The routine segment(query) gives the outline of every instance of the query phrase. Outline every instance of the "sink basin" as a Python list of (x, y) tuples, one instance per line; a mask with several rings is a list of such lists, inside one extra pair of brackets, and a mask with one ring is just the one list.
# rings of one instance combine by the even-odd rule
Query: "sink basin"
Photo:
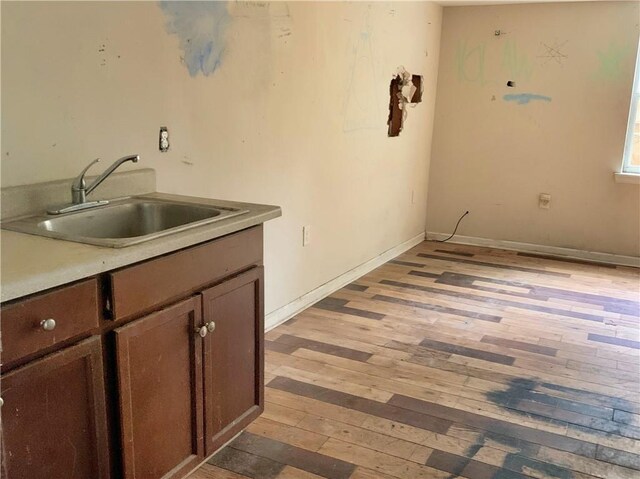
[(113, 202), (105, 206), (57, 216), (37, 216), (2, 224), (1, 228), (32, 234), (97, 245), (117, 248), (136, 244), (170, 234), (246, 213), (248, 210), (218, 206), (177, 202), (146, 198), (129, 198), (124, 200)]

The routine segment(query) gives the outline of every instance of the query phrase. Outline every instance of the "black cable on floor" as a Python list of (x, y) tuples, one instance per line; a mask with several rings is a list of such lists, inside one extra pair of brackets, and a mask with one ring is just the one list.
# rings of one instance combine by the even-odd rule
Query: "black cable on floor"
[(469, 211), (467, 211), (459, 218), (458, 222), (457, 222), (453, 232), (449, 237), (443, 240), (434, 240), (437, 242), (444, 242), (442, 243), (449, 241), (455, 235), (459, 225), (461, 221), (465, 216), (469, 214)]

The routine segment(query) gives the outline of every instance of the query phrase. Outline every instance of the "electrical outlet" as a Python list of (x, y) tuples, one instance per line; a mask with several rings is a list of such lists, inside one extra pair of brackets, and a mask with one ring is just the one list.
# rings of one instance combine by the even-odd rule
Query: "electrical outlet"
[(159, 150), (162, 152), (166, 152), (168, 151), (170, 146), (169, 139), (169, 135), (167, 127), (162, 126), (164, 127), (160, 127), (159, 138)]
[(550, 208), (551, 196), (550, 194), (542, 193), (539, 196), (539, 208), (545, 209), (549, 209)]
[(303, 226), (303, 246), (307, 246), (310, 244), (311, 240), (311, 226), (309, 225), (305, 225), (307, 226)]

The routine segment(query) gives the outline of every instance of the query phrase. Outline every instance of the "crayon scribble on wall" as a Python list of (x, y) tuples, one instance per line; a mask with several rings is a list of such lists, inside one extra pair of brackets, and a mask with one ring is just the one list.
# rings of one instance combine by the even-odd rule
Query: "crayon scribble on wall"
[(517, 104), (521, 105), (530, 103), (531, 101), (538, 100), (542, 101), (551, 102), (552, 101), (551, 97), (546, 96), (537, 94), (525, 93), (518, 94), (508, 94), (503, 96), (504, 101), (513, 101), (517, 102)]
[(224, 55), (226, 42), (226, 32), (231, 21), (227, 8), (227, 2), (195, 1), (197, 2), (163, 1), (159, 4), (168, 19), (166, 28), (169, 33), (177, 35), (180, 40), (180, 47), (183, 52), (182, 61), (187, 67), (191, 76), (194, 77), (201, 73), (206, 76), (212, 74), (221, 64)]

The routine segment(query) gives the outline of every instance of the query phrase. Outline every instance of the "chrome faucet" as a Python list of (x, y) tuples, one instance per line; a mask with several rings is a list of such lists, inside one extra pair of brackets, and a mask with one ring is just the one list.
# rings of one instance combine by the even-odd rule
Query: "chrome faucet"
[(121, 158), (115, 162), (93, 181), (91, 185), (87, 187), (84, 176), (89, 168), (101, 160), (98, 158), (94, 160), (86, 167), (82, 171), (74, 180), (71, 187), (72, 197), (72, 203), (76, 205), (86, 203), (86, 195), (90, 194), (94, 189), (98, 186), (112, 173), (121, 165), (127, 161), (131, 161), (135, 163), (139, 161), (139, 155), (130, 155)]
[(86, 197), (122, 164), (129, 161), (136, 163), (140, 160), (139, 155), (128, 155), (117, 160), (109, 167), (88, 186), (86, 186), (85, 175), (89, 168), (100, 161), (99, 158), (92, 161), (89, 165), (85, 167), (72, 183), (71, 187), (72, 203), (54, 208), (48, 211), (49, 214), (61, 214), (108, 204), (107, 200), (86, 201)]

